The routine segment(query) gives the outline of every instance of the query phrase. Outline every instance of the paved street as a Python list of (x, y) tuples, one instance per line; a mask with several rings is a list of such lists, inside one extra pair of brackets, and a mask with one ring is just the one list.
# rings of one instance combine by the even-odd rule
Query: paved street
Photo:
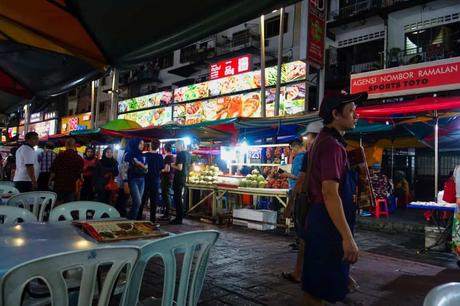
[[(163, 226), (168, 230), (176, 232), (204, 229), (217, 229), (222, 233), (212, 254), (199, 306), (240, 305), (301, 305), (301, 291), (298, 285), (292, 284), (280, 278), (281, 272), (289, 270), (294, 264), (296, 253), (291, 251), (288, 245), (293, 241), (292, 237), (281, 234), (248, 230), (240, 227), (214, 226), (187, 220), (184, 226)], [(362, 254), (359, 262), (353, 267), (352, 274), (361, 286), (358, 292), (350, 295), (346, 305), (369, 305), (376, 306), (393, 305), (421, 305), (424, 297), (432, 287), (447, 282), (460, 280), (460, 271), (456, 266), (455, 257), (448, 253), (432, 253), (417, 255), (415, 251), (423, 246), (423, 236), (419, 234), (389, 234), (366, 231), (358, 231), (357, 238)], [(146, 283), (140, 295), (146, 296), (161, 293), (160, 277), (156, 276), (157, 266), (152, 262), (145, 279)]]

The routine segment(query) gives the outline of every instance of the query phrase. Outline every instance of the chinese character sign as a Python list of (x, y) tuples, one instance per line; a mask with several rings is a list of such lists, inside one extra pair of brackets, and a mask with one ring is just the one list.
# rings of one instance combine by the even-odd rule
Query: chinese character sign
[(309, 0), (308, 15), (308, 25), (307, 48), (307, 61), (312, 64), (322, 67), (324, 64), (324, 52), (325, 38), (326, 26), (325, 17), (326, 7), (325, 9), (326, 2), (319, 0)]
[(250, 71), (250, 55), (249, 54), (234, 58), (223, 61), (210, 65), (210, 71), (209, 78), (210, 80), (217, 79), (238, 74), (245, 72)]

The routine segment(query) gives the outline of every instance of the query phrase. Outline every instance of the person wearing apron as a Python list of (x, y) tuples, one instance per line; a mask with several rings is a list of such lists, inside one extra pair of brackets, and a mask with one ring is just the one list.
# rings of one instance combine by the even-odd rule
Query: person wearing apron
[(355, 223), (356, 209), (353, 199), (356, 188), (357, 176), (350, 168), (345, 147), (346, 143), (343, 136), (346, 130), (353, 129), (357, 122), (356, 105), (367, 99), (367, 92), (358, 94), (330, 96), (324, 99), (321, 105), (319, 114), (323, 121), (325, 126), (316, 139), (311, 151), (312, 155), (308, 167), (312, 167), (308, 185), (308, 192), (311, 205), (306, 220), (306, 233), (304, 263), (302, 275), (302, 288), (304, 292), (304, 305), (323, 305), (325, 301), (332, 303), (344, 300), (348, 292), (350, 264), (354, 264), (358, 260), (359, 250), (353, 238), (353, 231)]

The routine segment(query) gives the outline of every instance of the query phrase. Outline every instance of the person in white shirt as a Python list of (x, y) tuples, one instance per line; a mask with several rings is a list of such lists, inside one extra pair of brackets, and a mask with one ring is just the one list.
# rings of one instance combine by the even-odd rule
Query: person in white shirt
[(21, 192), (28, 192), (33, 190), (37, 190), (37, 179), (39, 174), (40, 168), (37, 155), (34, 149), (34, 147), (38, 145), (39, 141), (38, 133), (34, 132), (30, 132), (25, 135), (25, 143), (19, 147), (19, 148), (16, 152), (16, 170), (13, 181), (15, 182), (15, 187)]

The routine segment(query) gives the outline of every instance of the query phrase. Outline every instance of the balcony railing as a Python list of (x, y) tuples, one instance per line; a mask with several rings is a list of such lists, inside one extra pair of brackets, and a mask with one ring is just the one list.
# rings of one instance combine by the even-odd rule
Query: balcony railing
[(393, 67), (418, 63), (438, 60), (451, 57), (459, 56), (460, 52), (458, 50), (454, 51), (448, 51), (441, 45), (430, 45), (430, 46), (414, 48), (410, 49), (403, 50), (395, 49), (389, 51), (387, 57), (387, 67)]
[(380, 62), (378, 61), (373, 61), (371, 62), (363, 63), (359, 64), (355, 64), (351, 66), (351, 72), (352, 74), (357, 73), (366, 72), (376, 70), (383, 68)]
[(337, 10), (330, 11), (329, 20), (337, 20), (337, 19), (350, 17), (356, 15), (361, 12), (375, 9), (379, 9), (389, 7), (398, 4), (396, 3), (407, 2), (411, 0), (361, 0), (363, 1), (358, 1), (353, 4), (341, 7)]
[(260, 34), (255, 31), (256, 30), (248, 29), (247, 30), (236, 33), (233, 34), (231, 39), (226, 37), (220, 37), (217, 39), (216, 50), (217, 55), (220, 55), (246, 48), (252, 47), (256, 48), (260, 48)]

